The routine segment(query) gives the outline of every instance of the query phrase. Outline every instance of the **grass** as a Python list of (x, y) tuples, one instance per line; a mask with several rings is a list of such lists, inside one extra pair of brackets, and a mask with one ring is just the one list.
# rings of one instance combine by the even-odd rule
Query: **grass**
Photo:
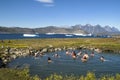
[(118, 38), (73, 38), (65, 39), (67, 38), (63, 39), (65, 38), (61, 39), (61, 38), (59, 39), (52, 38), (48, 39), (22, 39), (14, 40), (10, 40), (10, 43), (9, 40), (3, 40), (5, 41), (1, 43), (0, 46), (8, 47), (9, 45), (9, 47), (22, 48), (26, 48), (31, 47), (37, 49), (43, 48), (45, 47), (49, 47), (47, 46), (52, 45), (54, 47), (81, 47), (79, 46), (91, 47), (103, 49), (107, 49), (118, 50), (120, 49), (120, 39)]
[(68, 75), (70, 76), (66, 75), (63, 75), (65, 76), (57, 74), (52, 74), (49, 76), (43, 79), (42, 79), (36, 75), (34, 76), (30, 76), (29, 73), (29, 69), (28, 68), (22, 69), (15, 69), (1, 68), (0, 71), (0, 80), (120, 80), (120, 74), (116, 74), (115, 76), (109, 76), (105, 75), (98, 78), (97, 79), (95, 75), (93, 72), (89, 72), (85, 75), (87, 76), (79, 75), (81, 76)]
[(1, 68), (0, 71), (0, 80), (39, 80), (41, 79), (37, 76), (30, 77), (29, 73), (29, 69), (24, 68), (26, 69), (11, 69), (5, 68)]
[[(70, 39), (65, 38), (61, 39), (62, 38), (58, 39), (53, 38), (49, 39), (24, 39), (10, 40), (10, 41), (8, 40), (0, 41), (0, 51), (2, 51), (6, 48), (8, 47), (17, 48), (27, 48), (31, 47), (35, 49), (41, 49), (39, 48), (49, 47), (51, 45), (54, 47), (62, 48), (65, 47), (78, 47), (82, 46), (86, 47), (99, 48), (104, 50), (108, 50), (119, 51), (120, 49), (120, 38), (68, 38)], [(13, 69), (5, 68), (1, 68), (0, 71), (0, 80), (42, 80), (37, 76), (30, 76), (29, 74), (29, 70), (27, 69)], [(101, 76), (100, 78), (96, 78), (95, 74), (91, 72), (88, 72), (86, 75), (86, 76), (81, 75), (79, 76), (70, 75), (70, 76), (65, 75), (65, 76), (57, 74), (50, 74), (52, 75), (47, 77), (43, 80), (120, 80), (120, 74), (116, 74), (115, 76)], [(1, 57), (1, 53), (0, 55)]]

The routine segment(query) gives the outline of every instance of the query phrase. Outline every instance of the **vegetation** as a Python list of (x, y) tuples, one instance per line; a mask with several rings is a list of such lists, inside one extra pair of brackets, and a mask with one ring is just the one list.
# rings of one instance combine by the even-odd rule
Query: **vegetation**
[(59, 39), (52, 38), (50, 39), (24, 39), (10, 40), (11, 41), (7, 40), (1, 41), (1, 42), (0, 46), (7, 47), (23, 48), (26, 48), (31, 47), (37, 49), (43, 48), (45, 47), (49, 47), (47, 46), (52, 45), (54, 47), (62, 47), (60, 48), (67, 47), (78, 47), (82, 46), (86, 47), (99, 48), (103, 50), (119, 51), (120, 47), (120, 39), (118, 38), (71, 38), (67, 39), (69, 38), (65, 39), (67, 38)]
[(100, 77), (101, 78), (96, 78), (95, 74), (93, 72), (89, 72), (85, 75), (87, 76), (80, 75), (80, 76), (71, 75), (67, 76), (69, 75), (62, 76), (64, 75), (55, 74), (52, 74), (49, 76), (43, 79), (42, 79), (36, 75), (37, 76), (32, 76), (32, 78), (29, 74), (29, 69), (25, 69), (27, 68), (20, 70), (22, 69), (15, 69), (1, 68), (0, 71), (0, 80), (119, 80), (120, 78), (120, 74), (116, 74), (115, 76), (109, 76), (105, 75)]
[[(1, 40), (0, 43), (0, 51), (5, 51), (1, 49), (5, 49), (9, 47), (16, 48), (31, 48), (29, 47), (36, 49), (46, 48), (51, 46), (55, 48), (63, 48), (65, 47), (70, 48), (68, 47), (80, 48), (82, 46), (88, 48), (97, 48), (101, 49), (105, 51), (106, 50), (115, 51), (119, 51), (120, 47), (120, 38), (72, 38), (66, 39), (68, 38), (60, 39), (50, 38), (52, 39), (25, 39), (9, 40)], [(36, 74), (36, 76), (30, 76), (29, 73), (29, 69), (25, 69), (27, 68), (20, 70), (22, 69), (14, 69), (4, 68), (0, 68), (0, 80), (41, 80)], [(99, 77), (101, 78), (97, 78), (95, 74), (91, 72), (89, 72), (85, 75), (87, 76), (79, 75), (81, 76), (69, 75), (71, 76), (65, 75), (65, 76), (57, 74), (52, 74), (49, 76), (43, 79), (42, 80), (119, 80), (120, 78), (120, 74), (116, 74), (115, 76), (106, 76), (108, 75), (103, 76)], [(0, 52), (0, 57), (2, 57), (2, 56)]]
[(29, 69), (24, 68), (26, 69), (13, 69), (5, 68), (1, 68), (0, 71), (0, 80), (40, 80), (40, 78), (38, 76), (30, 77), (29, 73)]

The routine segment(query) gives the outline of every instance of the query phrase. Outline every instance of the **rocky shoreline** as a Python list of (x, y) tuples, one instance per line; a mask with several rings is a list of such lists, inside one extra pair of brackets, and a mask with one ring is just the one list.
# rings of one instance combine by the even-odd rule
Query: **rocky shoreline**
[(113, 50), (109, 49), (105, 50), (107, 49), (102, 49), (91, 47), (86, 47), (82, 45), (83, 46), (75, 47), (64, 47), (66, 46), (62, 47), (58, 47), (56, 48), (51, 45), (47, 46), (49, 47), (45, 47), (40, 49), (35, 49), (31, 47), (27, 48), (10, 48), (12, 47), (2, 48), (0, 50), (1, 58), (4, 64), (6, 64), (10, 62), (10, 61), (15, 59), (19, 57), (25, 57), (31, 55), (35, 56), (38, 55), (43, 55), (48, 52), (52, 52), (66, 50), (74, 50), (87, 49), (96, 51), (98, 53), (105, 52), (120, 53), (120, 51)]

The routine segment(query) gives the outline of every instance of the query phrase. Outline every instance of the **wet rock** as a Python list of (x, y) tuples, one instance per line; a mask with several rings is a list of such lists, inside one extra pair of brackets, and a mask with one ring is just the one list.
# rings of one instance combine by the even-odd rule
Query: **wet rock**
[(58, 51), (61, 51), (62, 49), (63, 48), (58, 48)]
[(54, 50), (57, 51), (61, 51), (63, 49), (59, 48), (55, 48)]
[(22, 52), (20, 51), (15, 51), (14, 54), (16, 54), (18, 56), (22, 56)]
[(6, 64), (11, 61), (11, 58), (7, 56), (2, 58), (4, 64)]
[(103, 52), (114, 52), (114, 50), (106, 49), (107, 50), (103, 50)]
[(49, 51), (47, 50), (49, 49), (45, 48), (41, 50), (41, 53), (45, 53)]
[(9, 56), (13, 59), (16, 59), (17, 57), (18, 56), (14, 54), (14, 55)]
[(49, 50), (48, 48), (48, 52), (54, 52), (55, 51), (54, 48), (50, 48)]
[(67, 48), (65, 46), (61, 49), (66, 50)]
[(93, 51), (95, 49), (91, 47), (92, 48), (88, 48)]
[(73, 50), (73, 48), (71, 46), (70, 48), (66, 48), (69, 50)]
[(97, 53), (101, 53), (103, 51), (97, 48), (93, 50), (97, 52)]

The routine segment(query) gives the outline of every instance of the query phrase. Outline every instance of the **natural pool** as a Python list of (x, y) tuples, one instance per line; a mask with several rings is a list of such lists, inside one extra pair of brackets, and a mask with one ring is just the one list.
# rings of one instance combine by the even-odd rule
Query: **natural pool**
[[(69, 75), (73, 74), (77, 76), (81, 75), (85, 75), (88, 71), (91, 71), (95, 73), (97, 75), (95, 76), (100, 76), (106, 74), (113, 75), (117, 73), (120, 73), (120, 56), (119, 54), (109, 53), (99, 53), (95, 52), (94, 51), (95, 55), (94, 57), (90, 57), (88, 61), (86, 62), (82, 62), (81, 60), (81, 56), (76, 58), (75, 60), (69, 55), (65, 55), (66, 51), (60, 51), (56, 52), (48, 53), (42, 56), (43, 57), (37, 56), (39, 57), (30, 56), (18, 58), (14, 60), (10, 63), (9, 62), (9, 67), (11, 68), (15, 68), (16, 66), (20, 68), (27, 66), (28, 66), (30, 70), (30, 74), (32, 75), (36, 75), (36, 74), (42, 78), (44, 78), (50, 75), (51, 74), (55, 73), (65, 75)], [(82, 53), (87, 52), (90, 56), (90, 53), (93, 51), (87, 50), (82, 50), (81, 49)], [(105, 57), (105, 61), (103, 62), (100, 61), (100, 56), (104, 56)], [(55, 58), (53, 55), (56, 53), (60, 55), (60, 57), (59, 58)], [(52, 61), (53, 62), (49, 63), (47, 61), (48, 57), (51, 57)], [(77, 53), (80, 51), (78, 50), (74, 51)]]

